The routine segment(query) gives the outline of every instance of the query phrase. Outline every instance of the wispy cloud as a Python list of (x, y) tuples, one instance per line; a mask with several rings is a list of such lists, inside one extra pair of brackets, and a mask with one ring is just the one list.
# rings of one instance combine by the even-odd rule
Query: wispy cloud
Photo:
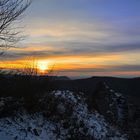
[(89, 1), (81, 0), (73, 0), (69, 1), (63, 0), (42, 0), (38, 1), (36, 0), (31, 8), (28, 13), (29, 14), (25, 22), (27, 26), (25, 32), (29, 35), (27, 39), (19, 44), (20, 48), (12, 48), (6, 51), (4, 55), (1, 57), (2, 63), (10, 64), (10, 62), (15, 64), (15, 66), (18, 61), (18, 64), (29, 56), (33, 56), (37, 59), (50, 60), (51, 62), (56, 64), (56, 70), (63, 72), (63, 74), (67, 73), (75, 75), (79, 72), (79, 74), (86, 73), (86, 75), (99, 74), (107, 74), (126, 75), (133, 72), (138, 75), (139, 68), (140, 62), (139, 63), (140, 47), (140, 30), (139, 32), (140, 24), (140, 15), (139, 17), (140, 9), (139, 11), (140, 2), (137, 1), (133, 2), (130, 0), (119, 0), (115, 1), (109, 0), (87, 0)]

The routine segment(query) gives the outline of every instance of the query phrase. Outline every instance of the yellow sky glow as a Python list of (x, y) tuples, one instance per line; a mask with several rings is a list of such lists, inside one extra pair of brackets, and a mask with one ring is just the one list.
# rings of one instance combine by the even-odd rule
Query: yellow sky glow
[[(125, 76), (130, 75), (128, 76), (135, 75), (140, 75), (140, 72), (138, 71), (118, 71), (120, 70), (114, 71), (111, 70), (113, 66), (119, 65), (123, 62), (121, 61), (124, 57), (125, 56), (118, 55), (114, 55), (96, 56), (73, 56), (69, 55), (71, 56), (54, 56), (46, 57), (26, 58), (22, 58), (14, 60), (0, 61), (0, 68), (5, 69), (22, 69), (30, 67), (35, 67), (38, 69), (38, 73), (43, 74), (47, 74), (48, 71), (52, 69), (58, 74), (60, 75), (64, 75), (75, 76), (79, 74), (81, 76), (85, 74), (93, 75), (100, 75), (105, 76), (105, 75), (109, 76), (114, 75)], [(89, 69), (94, 71), (96, 72), (90, 72), (90, 71), (86, 73), (83, 71), (78, 72), (79, 70), (86, 69), (84, 68)], [(96, 70), (100, 69), (98, 70), (106, 69), (105, 70), (104, 72), (100, 71), (96, 71)], [(132, 62), (135, 60), (131, 60)]]

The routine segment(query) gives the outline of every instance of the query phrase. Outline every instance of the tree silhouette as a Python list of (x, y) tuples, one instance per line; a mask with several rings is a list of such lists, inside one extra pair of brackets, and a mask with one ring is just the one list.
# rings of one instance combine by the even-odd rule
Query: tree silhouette
[(17, 27), (15, 27), (15, 21), (19, 20), (22, 15), (24, 12), (29, 6), (31, 2), (31, 0), (0, 0), (0, 46), (1, 50), (3, 48), (10, 47), (10, 45), (18, 41), (19, 39), (19, 31), (17, 31)]

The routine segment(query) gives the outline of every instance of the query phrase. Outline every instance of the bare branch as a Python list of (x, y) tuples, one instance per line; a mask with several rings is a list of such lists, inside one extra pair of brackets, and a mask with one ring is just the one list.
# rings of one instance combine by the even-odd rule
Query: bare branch
[(6, 45), (4, 44), (14, 43), (16, 42), (21, 38), (17, 35), (19, 35), (19, 32), (14, 28), (13, 28), (16, 20), (17, 21), (21, 16), (24, 12), (29, 6), (31, 4), (31, 0), (0, 0), (0, 47), (5, 47), (9, 45), (4, 46)]

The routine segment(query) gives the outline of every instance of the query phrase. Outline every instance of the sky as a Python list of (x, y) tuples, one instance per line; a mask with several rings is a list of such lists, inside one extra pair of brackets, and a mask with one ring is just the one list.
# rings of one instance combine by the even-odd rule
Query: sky
[(106, 76), (133, 77), (140, 76), (140, 7), (140, 0), (34, 0), (30, 7), (26, 12), (22, 20), (18, 24), (21, 26), (25, 26), (23, 30), (26, 35), (25, 39), (17, 44), (15, 48), (11, 48), (6, 51), (4, 55), (0, 59), (0, 67), (16, 68), (21, 68), (25, 63), (33, 58), (33, 60), (44, 65), (49, 69), (53, 68), (57, 75), (66, 75), (72, 77)]

